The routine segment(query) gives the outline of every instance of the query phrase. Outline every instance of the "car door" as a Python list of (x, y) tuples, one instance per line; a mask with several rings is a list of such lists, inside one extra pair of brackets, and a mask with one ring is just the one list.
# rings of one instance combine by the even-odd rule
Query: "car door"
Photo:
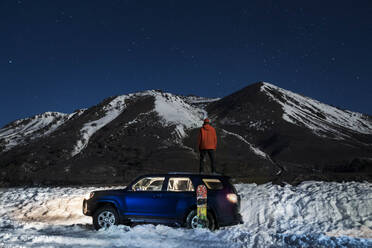
[(192, 182), (189, 177), (179, 176), (172, 176), (167, 179), (166, 191), (162, 191), (162, 199), (168, 204), (164, 209), (167, 213), (168, 218), (177, 219), (182, 220), (184, 216), (186, 210), (188, 210), (191, 206), (196, 204), (196, 196), (195, 189)]
[(132, 217), (145, 219), (149, 218), (150, 219), (161, 217), (163, 216), (166, 204), (162, 198), (162, 192), (165, 181), (165, 177), (143, 177), (145, 178), (140, 178), (137, 182), (133, 184), (132, 188), (128, 190), (124, 200), (125, 204), (125, 215), (128, 217)]

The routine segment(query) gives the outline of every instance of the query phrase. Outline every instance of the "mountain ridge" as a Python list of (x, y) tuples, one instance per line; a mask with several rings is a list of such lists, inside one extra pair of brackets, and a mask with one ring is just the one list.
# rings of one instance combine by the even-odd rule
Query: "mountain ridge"
[[(208, 98), (176, 95), (156, 90), (150, 90), (107, 98), (95, 106), (69, 114), (47, 112), (38, 116), (41, 122), (27, 126), (35, 117), (12, 122), (0, 129), (0, 179), (6, 184), (75, 184), (118, 183), (144, 172), (183, 170), (191, 172), (198, 169), (198, 155), (195, 143), (198, 130), (206, 116), (210, 117), (219, 135), (219, 144), (217, 152), (217, 167), (220, 172), (234, 177), (241, 181), (263, 182), (272, 181), (297, 183), (306, 179), (333, 180), (371, 180), (369, 157), (372, 158), (372, 118), (367, 115), (338, 109), (315, 100), (280, 88), (269, 83), (259, 82), (250, 85), (224, 98)], [(351, 172), (338, 174), (338, 170)], [(319, 155), (322, 159), (313, 157)]]

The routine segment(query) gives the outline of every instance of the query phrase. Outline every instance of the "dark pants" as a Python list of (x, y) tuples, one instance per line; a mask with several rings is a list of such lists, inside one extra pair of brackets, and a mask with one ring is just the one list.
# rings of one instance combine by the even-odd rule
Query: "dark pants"
[(206, 154), (208, 154), (210, 159), (211, 165), (212, 174), (213, 173), (215, 173), (214, 160), (214, 150), (200, 150), (200, 162), (199, 173), (201, 173), (206, 170), (204, 170), (204, 159)]

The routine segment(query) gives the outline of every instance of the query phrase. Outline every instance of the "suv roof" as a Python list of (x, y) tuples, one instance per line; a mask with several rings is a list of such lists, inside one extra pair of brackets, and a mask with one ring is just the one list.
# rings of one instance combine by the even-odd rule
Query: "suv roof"
[(184, 172), (168, 172), (168, 174), (177, 174), (186, 175), (184, 174), (191, 175), (211, 175), (222, 176), (222, 175), (217, 173), (211, 174), (201, 173), (203, 174), (198, 173)]
[(218, 174), (204, 174), (185, 172), (170, 172), (166, 174), (147, 174), (140, 176), (143, 177), (158, 177), (181, 176), (198, 177), (218, 178), (224, 178), (229, 179), (230, 177), (224, 175)]

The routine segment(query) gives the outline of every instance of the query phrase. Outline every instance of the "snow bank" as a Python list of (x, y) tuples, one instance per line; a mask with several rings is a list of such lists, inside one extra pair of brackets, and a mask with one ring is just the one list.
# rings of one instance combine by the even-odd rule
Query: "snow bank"
[[(355, 132), (366, 134), (372, 134), (372, 122), (364, 114), (339, 109), (310, 98), (280, 88), (269, 83), (264, 83), (261, 87), (261, 91), (264, 92), (281, 105), (284, 112), (283, 115), (283, 119), (289, 122), (297, 125), (302, 124), (312, 130), (319, 135), (323, 135), (330, 132), (334, 134), (335, 138), (341, 138), (342, 134), (336, 128), (345, 128)], [(279, 92), (281, 99), (275, 94), (272, 92)]]
[[(268, 184), (258, 186), (253, 184), (246, 184), (236, 185), (242, 197), (242, 212), (245, 222), (244, 227), (232, 227), (232, 238), (237, 237), (245, 230), (253, 235), (249, 238), (250, 244), (268, 247), (272, 244), (285, 245), (296, 247), (342, 247), (347, 243), (347, 247), (367, 247), (366, 244), (372, 245), (372, 235), (367, 235), (366, 229), (372, 231), (372, 184), (351, 182), (345, 183), (305, 182), (297, 186), (288, 185), (281, 187), (276, 185)], [(345, 234), (353, 229), (353, 236), (335, 238), (335, 233)]]
[(243, 216), (244, 224), (225, 228), (212, 232), (205, 230), (191, 230), (180, 228), (173, 228), (160, 225), (142, 225), (131, 228), (124, 226), (114, 227), (108, 230), (94, 231), (91, 225), (91, 218), (82, 215), (81, 208), (82, 199), (85, 194), (98, 188), (22, 188), (0, 189), (0, 247), (152, 247), (310, 247), (372, 247), (372, 184), (351, 182), (347, 183), (306, 182), (296, 187), (288, 185), (282, 187), (270, 184), (261, 185), (249, 184), (239, 184), (237, 188), (242, 198), (241, 212)]

